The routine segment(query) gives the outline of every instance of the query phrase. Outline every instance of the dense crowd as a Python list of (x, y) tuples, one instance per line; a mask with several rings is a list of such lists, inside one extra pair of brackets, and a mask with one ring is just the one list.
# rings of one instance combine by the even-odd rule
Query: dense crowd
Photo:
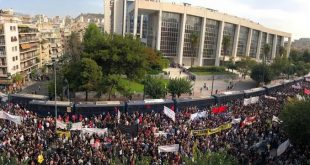
[[(185, 158), (192, 159), (196, 148), (205, 153), (209, 151), (224, 151), (236, 158), (239, 164), (306, 164), (307, 159), (310, 157), (309, 148), (302, 150), (292, 145), (281, 155), (277, 157), (275, 153), (278, 146), (288, 139), (285, 134), (280, 128), (280, 123), (271, 121), (273, 116), (278, 116), (282, 108), (288, 97), (294, 97), (297, 93), (302, 93), (302, 89), (299, 90), (288, 87), (269, 95), (276, 98), (276, 100), (266, 98), (261, 96), (258, 103), (243, 106), (243, 100), (239, 99), (235, 100), (228, 105), (229, 109), (227, 112), (219, 114), (213, 114), (210, 106), (200, 110), (194, 106), (177, 110), (175, 123), (163, 113), (121, 113), (119, 118), (117, 112), (112, 114), (108, 113), (88, 118), (78, 114), (72, 115), (59, 116), (58, 120), (66, 122), (83, 122), (83, 127), (94, 128), (108, 128), (108, 133), (104, 135), (91, 134), (84, 134), (79, 131), (71, 131), (69, 136), (64, 135), (58, 136), (55, 132), (55, 120), (52, 116), (43, 118), (17, 105), (8, 104), (2, 107), (3, 110), (12, 114), (24, 117), (22, 124), (18, 125), (7, 120), (0, 120), (0, 154), (8, 158), (15, 158), (17, 162), (29, 161), (32, 164), (38, 164), (38, 157), (42, 156), (44, 159), (43, 164), (55, 165), (58, 164), (66, 164), (70, 165), (81, 164), (110, 164), (116, 159), (120, 160), (123, 164), (129, 164), (133, 165), (144, 156), (151, 157), (150, 164), (154, 165), (158, 165), (166, 161), (170, 164), (176, 165), (183, 164)], [(239, 118), (244, 121), (244, 118), (255, 116), (256, 120), (253, 124), (245, 126), (240, 124), (235, 124), (229, 129), (207, 136), (194, 136), (190, 131), (217, 127), (224, 124), (229, 123), (234, 119)], [(178, 152), (168, 153), (158, 153), (158, 146), (178, 143), (180, 147)], [(125, 133), (120, 129), (120, 125), (127, 126), (137, 125), (137, 135)], [(190, 114), (207, 110), (207, 116), (190, 121)], [(164, 132), (164, 135), (155, 135), (159, 131)]]

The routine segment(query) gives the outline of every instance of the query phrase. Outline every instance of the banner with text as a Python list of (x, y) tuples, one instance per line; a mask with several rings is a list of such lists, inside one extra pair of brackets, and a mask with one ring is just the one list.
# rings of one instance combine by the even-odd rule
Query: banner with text
[(211, 135), (222, 131), (228, 129), (232, 127), (232, 124), (230, 123), (226, 123), (228, 124), (224, 124), (216, 128), (210, 129), (197, 130), (193, 130), (191, 131), (194, 136), (198, 136)]
[(158, 151), (159, 153), (164, 152), (178, 152), (179, 150), (179, 144), (176, 144), (172, 145), (168, 145), (162, 146), (158, 146)]

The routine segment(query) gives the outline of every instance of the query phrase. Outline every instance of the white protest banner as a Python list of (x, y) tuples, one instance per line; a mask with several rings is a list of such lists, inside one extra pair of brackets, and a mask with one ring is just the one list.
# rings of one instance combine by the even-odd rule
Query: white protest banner
[(241, 118), (236, 118), (232, 120), (231, 124), (237, 124), (241, 122)]
[(301, 89), (302, 87), (298, 84), (296, 85), (292, 85), (292, 88), (297, 89)]
[(71, 129), (70, 128), (71, 132), (73, 130), (82, 130), (82, 122), (77, 122), (79, 123), (73, 123)]
[(267, 99), (276, 100), (278, 99), (275, 97), (265, 95), (264, 97)]
[(255, 97), (251, 97), (251, 104), (253, 104), (258, 103), (259, 99), (259, 97), (257, 96)]
[(258, 97), (253, 97), (246, 99), (244, 99), (244, 106), (246, 106), (250, 104), (254, 104), (258, 102), (259, 101), (259, 97), (257, 96)]
[(162, 146), (158, 146), (158, 151), (159, 153), (164, 152), (178, 152), (179, 150), (179, 144), (176, 144), (172, 145), (168, 145)]
[(272, 120), (273, 122), (282, 123), (282, 121), (277, 117), (273, 115)]
[(11, 121), (17, 124), (21, 124), (22, 120), (22, 117), (21, 116), (17, 116), (9, 114), (3, 111), (0, 111), (0, 118), (2, 119), (6, 119)]
[(243, 105), (246, 106), (250, 104), (251, 104), (251, 98), (247, 99), (244, 99), (244, 101)]
[(164, 114), (165, 114), (174, 121), (175, 121), (175, 112), (168, 108), (169, 107), (164, 106)]
[(279, 156), (283, 153), (284, 153), (286, 149), (287, 149), (290, 144), (289, 139), (287, 140), (280, 145), (279, 146), (277, 150), (277, 156)]
[(108, 129), (106, 128), (102, 129), (98, 128), (82, 128), (82, 133), (87, 134), (87, 133), (91, 135), (94, 134), (103, 135), (107, 133), (108, 131)]
[(158, 133), (154, 133), (154, 136), (157, 137), (162, 136), (167, 137), (167, 133), (163, 131), (159, 131)]
[(6, 119), (6, 117), (4, 113), (4, 111), (0, 111), (0, 119)]
[(296, 96), (299, 101), (304, 100), (305, 100), (305, 98), (298, 94)]
[(196, 119), (203, 118), (207, 117), (207, 111), (201, 111), (203, 112), (199, 112), (192, 114), (191, 113), (190, 120), (192, 121)]
[(117, 122), (120, 123), (120, 120), (121, 114), (118, 108), (117, 113)]
[(304, 79), (308, 82), (310, 82), (310, 78), (308, 78)]
[(21, 124), (22, 118), (21, 116), (17, 116), (9, 114), (3, 111), (0, 111), (0, 119), (10, 120), (11, 121), (17, 124)]
[(62, 129), (67, 129), (67, 124), (61, 121), (57, 120), (56, 123), (56, 127)]

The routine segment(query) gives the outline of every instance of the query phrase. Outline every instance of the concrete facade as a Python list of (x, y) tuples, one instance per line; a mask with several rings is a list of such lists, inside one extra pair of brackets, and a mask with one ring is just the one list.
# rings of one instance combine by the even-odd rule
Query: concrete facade
[[(247, 19), (241, 18), (223, 13), (214, 10), (201, 7), (194, 7), (189, 4), (162, 3), (157, 0), (105, 0), (105, 31), (109, 33), (115, 33), (124, 35), (124, 31), (140, 37), (142, 42), (149, 46), (161, 51), (165, 57), (179, 64), (204, 66), (207, 65), (220, 65), (220, 61), (228, 61), (232, 56), (234, 60), (239, 60), (246, 56), (249, 56), (251, 49), (257, 51), (251, 53), (257, 56), (251, 56), (254, 60), (261, 61), (260, 55), (261, 49), (265, 43), (271, 44), (272, 49), (269, 61), (278, 56), (277, 52), (278, 44), (277, 46), (278, 39), (288, 41), (287, 54), (289, 54), (291, 37), (290, 33), (280, 31), (265, 27), (260, 24)], [(232, 39), (231, 49), (224, 60), (222, 48), (223, 35), (230, 35)], [(190, 50), (195, 47), (190, 35), (195, 33), (199, 35), (197, 50), (189, 54)], [(262, 33), (268, 34), (266, 42), (261, 43)], [(252, 39), (253, 30), (257, 33), (256, 38)], [(141, 34), (144, 28), (147, 34)]]

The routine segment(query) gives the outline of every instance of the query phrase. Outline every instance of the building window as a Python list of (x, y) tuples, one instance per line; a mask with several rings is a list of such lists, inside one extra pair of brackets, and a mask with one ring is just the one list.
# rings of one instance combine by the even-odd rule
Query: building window
[(15, 61), (15, 57), (13, 57), (12, 60)]
[(201, 25), (201, 21), (202, 21), (200, 17), (190, 16), (191, 15), (187, 16), (185, 28), (184, 40), (183, 55), (185, 57), (197, 57), (199, 44), (200, 42)]
[(259, 35), (259, 31), (255, 30), (252, 30), (252, 35), (250, 48), (250, 52), (249, 56), (253, 58), (256, 58), (256, 56), (258, 48)]
[(18, 60), (18, 56), (16, 56), (16, 60)]
[(19, 65), (16, 65), (16, 69), (20, 68), (19, 67)]
[(239, 35), (237, 54), (239, 56), (245, 56), (246, 52), (247, 42), (248, 38), (249, 28), (241, 26), (240, 28)]
[[(204, 46), (203, 55), (204, 58), (215, 59), (216, 55), (217, 45), (218, 40), (219, 26), (219, 21), (208, 19), (206, 19), (205, 32)], [(214, 65), (214, 64), (215, 63), (211, 64)], [(208, 63), (207, 61), (206, 64)], [(210, 63), (212, 63), (211, 61)]]
[(224, 52), (224, 48), (222, 45), (222, 53), (220, 54), (226, 54), (224, 55), (230, 56), (232, 55), (232, 51), (234, 42), (234, 37), (236, 25), (229, 23), (227, 23), (225, 22), (223, 34), (223, 39), (226, 36), (230, 38), (230, 46), (229, 44), (227, 52)]
[(180, 14), (165, 12), (163, 12), (162, 15), (161, 34), (161, 42), (160, 49), (164, 56), (177, 56), (179, 42), (180, 30), (181, 20), (181, 16)]
[(15, 46), (15, 51), (17, 51), (17, 46)]

